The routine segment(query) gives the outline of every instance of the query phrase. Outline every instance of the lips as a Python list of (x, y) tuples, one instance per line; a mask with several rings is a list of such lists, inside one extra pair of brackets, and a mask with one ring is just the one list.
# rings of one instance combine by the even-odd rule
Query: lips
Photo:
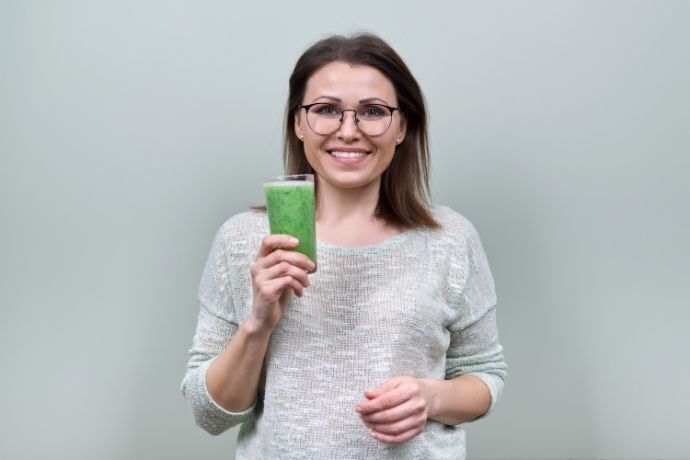
[(327, 152), (332, 156), (338, 158), (349, 159), (353, 159), (365, 157), (367, 154), (367, 152), (359, 151), (344, 151), (335, 150)]
[(360, 159), (366, 156), (371, 153), (368, 149), (363, 147), (347, 146), (334, 146), (326, 150), (328, 154), (335, 158), (342, 159), (347, 159), (351, 160), (355, 159)]

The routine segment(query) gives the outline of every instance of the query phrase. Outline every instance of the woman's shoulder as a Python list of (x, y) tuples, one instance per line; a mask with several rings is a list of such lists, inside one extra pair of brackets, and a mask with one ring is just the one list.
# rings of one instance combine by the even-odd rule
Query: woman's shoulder
[(449, 233), (457, 236), (458, 234), (471, 235), (476, 233), (476, 229), (470, 220), (460, 213), (447, 206), (435, 204), (430, 207), (432, 215), (441, 227), (441, 231), (445, 233)]
[(238, 261), (244, 261), (245, 259), (254, 257), (262, 239), (268, 232), (268, 224), (265, 212), (257, 210), (250, 210), (232, 216), (225, 221), (216, 232), (212, 245), (211, 253), (223, 254), (223, 257), (228, 257)]
[(267, 230), (267, 216), (265, 211), (252, 209), (247, 211), (236, 214), (228, 218), (221, 226), (218, 233), (226, 237), (231, 236), (235, 238), (240, 236), (244, 238), (255, 235), (263, 235)]
[(441, 227), (438, 231), (437, 237), (440, 242), (448, 247), (452, 247), (463, 253), (474, 253), (483, 251), (482, 244), (477, 229), (469, 219), (460, 213), (447, 206), (441, 205), (433, 205), (430, 209), (435, 220), (439, 223)]

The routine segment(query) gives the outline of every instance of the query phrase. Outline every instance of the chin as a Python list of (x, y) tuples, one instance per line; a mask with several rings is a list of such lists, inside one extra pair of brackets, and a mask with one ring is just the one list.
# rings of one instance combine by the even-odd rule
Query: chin
[(373, 178), (351, 177), (334, 177), (332, 176), (325, 179), (322, 175), (321, 179), (323, 180), (333, 187), (349, 190), (359, 189), (371, 186), (379, 183), (380, 177)]

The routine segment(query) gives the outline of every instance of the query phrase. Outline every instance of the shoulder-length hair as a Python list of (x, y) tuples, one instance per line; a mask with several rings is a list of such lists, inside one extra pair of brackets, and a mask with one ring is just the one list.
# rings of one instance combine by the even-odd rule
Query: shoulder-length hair
[(315, 174), (306, 158), (304, 146), (294, 131), (295, 117), (304, 96), (308, 80), (315, 72), (328, 63), (340, 61), (355, 65), (363, 65), (375, 68), (384, 74), (393, 84), (402, 116), (406, 123), (406, 135), (402, 143), (398, 145), (392, 161), (382, 176), (376, 215), (391, 224), (406, 228), (439, 228), (429, 209), (429, 153), (426, 110), (422, 92), (416, 80), (402, 59), (384, 40), (370, 33), (360, 33), (350, 36), (334, 35), (321, 40), (309, 47), (298, 60), (289, 80), (289, 93), (286, 107), (283, 160), (286, 174)]

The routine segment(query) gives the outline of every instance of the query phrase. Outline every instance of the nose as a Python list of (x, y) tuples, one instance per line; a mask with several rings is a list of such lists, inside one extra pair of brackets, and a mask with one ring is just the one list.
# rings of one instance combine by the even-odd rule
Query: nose
[[(361, 134), (357, 124), (356, 110), (351, 109), (347, 109), (342, 111), (342, 117), (340, 126), (337, 132), (337, 136), (345, 140), (349, 140), (358, 139)], [(352, 112), (352, 117), (348, 116), (348, 112)]]

